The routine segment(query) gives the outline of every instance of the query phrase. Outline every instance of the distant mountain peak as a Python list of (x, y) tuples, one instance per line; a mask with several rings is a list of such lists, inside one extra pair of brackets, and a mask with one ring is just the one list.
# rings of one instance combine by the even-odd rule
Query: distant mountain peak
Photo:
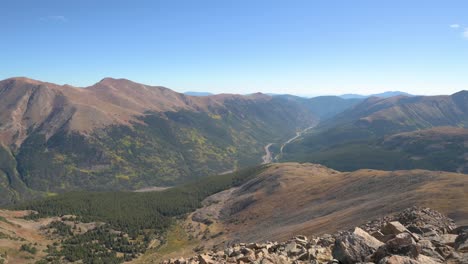
[(271, 96), (270, 95), (259, 92), (255, 92), (257, 93), (253, 93), (246, 96), (248, 96), (252, 98), (269, 98), (273, 97)]
[(468, 96), (468, 90), (461, 90), (461, 91), (455, 93), (451, 96)]
[(143, 85), (141, 84), (137, 83), (127, 79), (123, 78), (119, 78), (105, 77), (96, 84), (113, 85), (130, 84)]
[(46, 83), (38, 80), (37, 80), (25, 77), (14, 77), (6, 79), (2, 81), (0, 81), (1, 82), (17, 82), (31, 84), (37, 85), (44, 84)]
[(399, 91), (386, 91), (386, 92), (370, 95), (373, 96), (386, 98), (396, 96), (414, 96), (410, 94), (405, 92)]
[(355, 94), (345, 94), (338, 96), (344, 99), (362, 99), (370, 97), (375, 97), (386, 98), (396, 96), (415, 96), (413, 95), (405, 92), (399, 91), (385, 91), (385, 92), (374, 94), (367, 95)]
[(203, 92), (191, 91), (187, 91), (183, 93), (186, 95), (193, 96), (210, 96), (215, 94), (208, 92)]

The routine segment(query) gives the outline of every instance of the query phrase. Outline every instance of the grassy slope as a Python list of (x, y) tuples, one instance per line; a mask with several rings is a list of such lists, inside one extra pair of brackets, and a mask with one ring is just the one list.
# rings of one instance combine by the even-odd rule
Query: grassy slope
[[(351, 171), (364, 168), (388, 170), (407, 169), (412, 169), (417, 168), (422, 169), (448, 171), (468, 172), (468, 163), (465, 156), (468, 151), (468, 145), (464, 142), (468, 142), (468, 130), (464, 130), (460, 135), (455, 135), (451, 134), (443, 137), (434, 137), (428, 134), (435, 129), (432, 129), (414, 132), (424, 134), (421, 136), (412, 136), (400, 137), (401, 134), (390, 136), (391, 140), (385, 139), (363, 140), (339, 144), (316, 150), (312, 150), (308, 151), (297, 143), (290, 148), (284, 156), (284, 160), (304, 162), (311, 162), (323, 164), (332, 168), (344, 171)], [(459, 128), (442, 128), (449, 131), (460, 130)], [(447, 133), (437, 129), (439, 135)]]
[(295, 161), (321, 163), (336, 169), (349, 171), (364, 168), (383, 169), (387, 170), (419, 168), (423, 169), (468, 172), (464, 155), (467, 151), (467, 146), (464, 142), (464, 138), (443, 131), (439, 132), (448, 136), (442, 138), (438, 137), (434, 138), (429, 134), (425, 137), (418, 136), (411, 139), (397, 138), (390, 143), (385, 139), (402, 132), (429, 129), (441, 126), (452, 126), (451, 130), (457, 130), (459, 126), (467, 125), (468, 115), (464, 105), (468, 103), (465, 98), (466, 92), (461, 92), (451, 96), (431, 97), (392, 98), (386, 99), (371, 98), (353, 108), (325, 122), (302, 138), (285, 147), (282, 159), (284, 161)]
[[(160, 248), (147, 251), (143, 257), (134, 263), (146, 263), (176, 257), (193, 255), (193, 250), (197, 248), (211, 248), (216, 245), (221, 250), (224, 245), (236, 242), (283, 240), (299, 234), (312, 235), (331, 233), (353, 227), (414, 205), (435, 208), (455, 219), (459, 225), (467, 224), (468, 206), (464, 201), (468, 198), (465, 186), (468, 182), (468, 175), (462, 174), (418, 170), (400, 171), (359, 170), (347, 174), (314, 164), (281, 163), (271, 165), (259, 175), (236, 188), (211, 196), (205, 200), (204, 206), (190, 215), (167, 233), (168, 242)], [(202, 223), (193, 220), (208, 220)]]
[(271, 142), (280, 141), (295, 134), (296, 130), (310, 126), (315, 122), (314, 116), (301, 104), (260, 94), (247, 95), (220, 95), (208, 97), (195, 97), (185, 96), (162, 87), (151, 87), (125, 80), (107, 78), (88, 88), (80, 89), (69, 86), (61, 86), (23, 78), (13, 78), (0, 82), (0, 109), (0, 140), (7, 148), (6, 153), (10, 153), (6, 160), (8, 167), (1, 165), (0, 186), (6, 195), (0, 198), (0, 204), (13, 202), (25, 196), (24, 191), (12, 182), (14, 174), (30, 189), (46, 193), (51, 193), (75, 190), (125, 190), (157, 185), (174, 185), (191, 179), (260, 163), (264, 145)]
[(23, 181), (21, 180), (19, 175), (16, 170), (17, 166), (16, 160), (8, 148), (5, 147), (0, 144), (0, 192), (2, 197), (0, 199), (0, 206), (8, 204), (21, 199), (29, 199), (38, 195), (39, 194), (27, 188)]
[(311, 235), (319, 233), (332, 232), (352, 227), (386, 214), (396, 212), (413, 205), (426, 206), (436, 209), (455, 219), (461, 225), (467, 223), (468, 215), (467, 193), (468, 175), (464, 174), (418, 170), (398, 171), (359, 170), (354, 172), (344, 173), (313, 164), (284, 163), (272, 165), (258, 177), (244, 184), (229, 196), (222, 207), (220, 220), (224, 224), (225, 236), (221, 241), (226, 240), (256, 241), (284, 239), (299, 234)]
[(28, 187), (45, 192), (60, 192), (74, 190), (106, 190), (133, 189), (156, 185), (160, 186), (178, 184), (188, 180), (228, 170), (250, 166), (260, 163), (264, 145), (270, 142), (280, 141), (294, 134), (296, 129), (310, 125), (314, 121), (310, 114), (298, 105), (291, 105), (283, 100), (274, 98), (270, 101), (225, 101), (226, 109), (212, 109), (212, 113), (186, 111), (159, 113), (149, 113), (132, 126), (114, 126), (95, 131), (88, 136), (72, 133), (61, 132), (46, 140), (44, 135), (32, 133), (23, 144), (16, 155), (20, 175)]

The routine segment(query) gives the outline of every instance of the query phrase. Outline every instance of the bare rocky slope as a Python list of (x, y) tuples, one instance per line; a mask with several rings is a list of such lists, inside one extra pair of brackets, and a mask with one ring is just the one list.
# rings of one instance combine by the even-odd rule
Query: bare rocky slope
[(460, 264), (468, 262), (468, 227), (457, 227), (450, 218), (428, 208), (411, 207), (399, 213), (368, 222), (363, 225), (344, 232), (339, 232), (332, 235), (308, 236), (298, 235), (291, 239), (284, 242), (238, 243), (223, 249), (214, 249), (189, 258), (174, 258), (162, 262), (167, 264), (198, 263), (206, 264), (215, 263), (293, 263), (338, 264), (370, 263), (387, 264), (426, 264), (447, 263)]
[(225, 230), (226, 240), (249, 242), (286, 239), (295, 234), (307, 235), (333, 232), (360, 224), (377, 216), (400, 211), (406, 207), (414, 205), (431, 207), (447, 214), (460, 224), (468, 224), (468, 204), (464, 201), (468, 200), (468, 176), (464, 174), (420, 170), (398, 171), (359, 170), (352, 172), (341, 172), (316, 164), (283, 163), (270, 165), (268, 169), (255, 178), (237, 188), (228, 190), (210, 197), (205, 201), (206, 207), (198, 210), (193, 214), (192, 219), (201, 222), (222, 224)]
[(366, 224), (369, 220), (378, 219), (386, 215), (396, 214), (411, 206), (431, 207), (454, 219), (456, 225), (462, 226), (468, 224), (468, 204), (464, 201), (468, 200), (468, 178), (466, 174), (422, 170), (382, 171), (365, 169), (352, 172), (340, 172), (317, 164), (283, 163), (273, 163), (256, 177), (241, 185), (213, 195), (203, 201), (204, 206), (188, 216), (180, 225), (185, 230), (187, 242), (163, 255), (149, 252), (139, 263), (146, 263), (152, 259), (191, 257), (193, 250), (201, 252), (213, 248), (215, 253), (226, 248), (237, 247), (241, 243), (258, 243), (262, 244), (266, 241), (285, 241), (290, 238), (301, 235), (309, 237), (329, 237), (323, 234), (331, 234)]

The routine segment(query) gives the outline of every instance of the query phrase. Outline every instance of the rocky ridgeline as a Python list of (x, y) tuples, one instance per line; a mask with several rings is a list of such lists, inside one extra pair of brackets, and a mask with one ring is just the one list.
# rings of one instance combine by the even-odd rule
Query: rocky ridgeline
[(468, 227), (457, 227), (452, 220), (437, 212), (428, 208), (413, 207), (405, 210), (399, 214), (370, 222), (360, 227), (333, 235), (326, 235), (308, 238), (304, 236), (298, 236), (286, 242), (242, 243), (231, 246), (222, 251), (213, 250), (187, 259), (182, 258), (166, 260), (162, 263), (171, 264), (198, 263), (202, 264), (221, 263), (257, 263), (261, 264), (276, 263), (313, 263), (342, 264), (361, 263), (398, 264), (464, 263), (468, 263)]

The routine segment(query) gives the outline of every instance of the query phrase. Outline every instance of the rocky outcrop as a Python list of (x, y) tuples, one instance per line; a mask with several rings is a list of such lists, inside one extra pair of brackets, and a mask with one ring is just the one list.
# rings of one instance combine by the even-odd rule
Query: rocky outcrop
[(222, 251), (212, 250), (187, 259), (172, 259), (163, 262), (168, 264), (175, 263), (266, 263), (288, 263), (341, 264), (366, 263), (389, 264), (417, 264), (450, 263), (457, 264), (468, 263), (468, 227), (457, 227), (452, 220), (441, 214), (428, 208), (411, 207), (396, 215), (388, 216), (378, 220), (371, 221), (359, 227), (332, 235), (323, 235), (319, 237), (313, 237), (297, 236), (285, 242), (245, 243), (236, 244), (226, 248)]
[(347, 264), (362, 262), (366, 261), (366, 258), (378, 249), (383, 245), (383, 243), (370, 235), (366, 232), (360, 228), (355, 228), (354, 232), (346, 232), (338, 236), (335, 241), (333, 249), (333, 256), (342, 263)]

